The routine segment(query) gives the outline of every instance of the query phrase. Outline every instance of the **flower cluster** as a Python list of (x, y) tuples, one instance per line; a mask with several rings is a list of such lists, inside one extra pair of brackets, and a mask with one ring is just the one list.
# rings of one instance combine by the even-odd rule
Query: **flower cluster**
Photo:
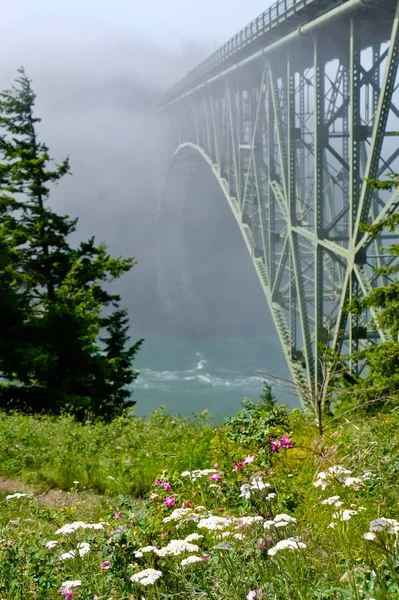
[(270, 438), (269, 440), (270, 446), (270, 450), (273, 452), (279, 452), (281, 448), (287, 448), (285, 449), (291, 448), (293, 447), (293, 443), (291, 438), (289, 438), (285, 435), (280, 439)]
[(7, 502), (13, 499), (19, 499), (27, 496), (23, 493), (13, 493), (15, 494), (8, 495), (6, 496), (6, 500)]
[(367, 473), (360, 478), (356, 477), (352, 477), (352, 471), (345, 468), (340, 465), (332, 465), (327, 471), (318, 473), (316, 479), (313, 484), (316, 487), (320, 487), (324, 490), (335, 481), (337, 481), (345, 487), (350, 487), (356, 490), (360, 489), (364, 484), (364, 480), (368, 478), (369, 474)]
[(291, 550), (302, 549), (306, 548), (306, 544), (299, 541), (297, 537), (292, 537), (284, 540), (279, 541), (276, 545), (268, 550), (268, 556), (272, 556), (276, 555), (278, 551), (285, 550)]
[(145, 586), (149, 585), (153, 585), (161, 576), (162, 578), (162, 572), (151, 568), (148, 568), (135, 574), (131, 577), (131, 581)]
[(186, 471), (182, 472), (181, 475), (183, 477), (189, 477), (191, 482), (194, 482), (199, 479), (213, 474), (216, 473), (216, 469), (203, 469), (205, 470), (200, 470)]
[(284, 513), (276, 515), (273, 519), (274, 520), (266, 520), (263, 525), (265, 530), (267, 530), (274, 527), (274, 528), (278, 528), (285, 527), (292, 523), (296, 523), (296, 519)]
[[(240, 497), (243, 497), (248, 500), (251, 496), (251, 491), (255, 490), (257, 491), (261, 491), (272, 486), (268, 483), (263, 482), (262, 477), (257, 476), (252, 479), (251, 484), (242, 484), (240, 488)], [(270, 494), (268, 495), (272, 497), (267, 498), (270, 499), (275, 496), (275, 493), (273, 496)]]
[(255, 457), (252, 455), (247, 455), (243, 460), (239, 462), (234, 464), (233, 471), (237, 471), (240, 470), (246, 465), (250, 464), (254, 461)]
[(155, 482), (155, 486), (158, 486), (164, 489), (165, 491), (169, 492), (173, 489), (172, 488), (169, 482), (157, 479)]
[(79, 529), (85, 529), (104, 530), (104, 524), (100, 523), (88, 524), (81, 521), (77, 521), (69, 524), (66, 524), (57, 530), (55, 534), (60, 535), (67, 534), (76, 532)]

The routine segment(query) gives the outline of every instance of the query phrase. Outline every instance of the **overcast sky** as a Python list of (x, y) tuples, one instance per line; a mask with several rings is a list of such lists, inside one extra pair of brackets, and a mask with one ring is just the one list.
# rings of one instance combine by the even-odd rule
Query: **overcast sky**
[(257, 16), (271, 4), (269, 0), (172, 0), (0, 0), (2, 11), (0, 28), (14, 29), (26, 32), (30, 35), (34, 34), (32, 26), (41, 23), (41, 28), (52, 27), (54, 35), (60, 30), (70, 30), (71, 35), (79, 35), (80, 29), (103, 28), (105, 32), (112, 30), (119, 30), (150, 42), (154, 42), (164, 47), (179, 49), (186, 40), (197, 41), (204, 43), (222, 43)]

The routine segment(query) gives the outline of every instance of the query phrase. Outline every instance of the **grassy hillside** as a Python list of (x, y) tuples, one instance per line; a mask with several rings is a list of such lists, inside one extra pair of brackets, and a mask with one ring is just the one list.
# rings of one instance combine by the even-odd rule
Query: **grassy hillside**
[(264, 405), (250, 405), (226, 426), (214, 428), (203, 415), (190, 421), (158, 411), (148, 419), (119, 419), (110, 425), (94, 424), (78, 425), (68, 418), (53, 419), (6, 416), (0, 419), (0, 475), (27, 481), (79, 491), (84, 488), (105, 494), (101, 499), (88, 501), (75, 493), (76, 504), (67, 508), (44, 508), (33, 495), (2, 498), (0, 516), (0, 598), (4, 600), (57, 599), (98, 600), (190, 598), (217, 600), (261, 599), (274, 600), (378, 600), (399, 598), (399, 477), (399, 411), (368, 417), (328, 421), (325, 435), (320, 437), (312, 422), (300, 412)]

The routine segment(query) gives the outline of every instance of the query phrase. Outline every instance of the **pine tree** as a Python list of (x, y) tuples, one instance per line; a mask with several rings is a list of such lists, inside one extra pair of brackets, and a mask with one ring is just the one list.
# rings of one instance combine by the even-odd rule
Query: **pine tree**
[[(69, 236), (76, 231), (78, 220), (55, 213), (48, 205), (50, 187), (70, 172), (68, 159), (52, 167), (48, 146), (38, 140), (36, 126), (40, 121), (34, 114), (35, 95), (24, 70), (20, 68), (15, 87), (0, 93), (0, 276), (2, 335), (0, 346), (0, 375), (10, 382), (0, 388), (0, 400), (3, 406), (15, 406), (29, 410), (43, 410), (57, 412), (65, 409), (82, 416), (89, 409), (107, 414), (105, 408), (108, 402), (113, 402), (119, 390), (114, 376), (114, 386), (109, 385), (107, 378), (118, 356), (109, 358), (102, 353), (99, 346), (100, 329), (107, 322), (102, 315), (103, 308), (108, 306), (119, 307), (119, 295), (109, 293), (105, 287), (110, 282), (130, 270), (135, 263), (133, 258), (112, 257), (104, 244), (96, 245), (94, 237), (74, 248), (70, 245)], [(123, 365), (136, 354), (123, 349), (127, 339), (126, 330), (119, 348)]]

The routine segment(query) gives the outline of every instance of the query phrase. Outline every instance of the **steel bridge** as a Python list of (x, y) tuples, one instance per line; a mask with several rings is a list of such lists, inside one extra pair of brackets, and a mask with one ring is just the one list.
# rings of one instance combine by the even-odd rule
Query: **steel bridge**
[(399, 0), (279, 0), (165, 93), (159, 111), (167, 116), (170, 163), (168, 181), (174, 194), (188, 194), (192, 176), (200, 163), (206, 163), (214, 175), (237, 221), (263, 288), (293, 380), (304, 403), (309, 405), (321, 388), (323, 375), (321, 341), (348, 355), (367, 344), (389, 339), (388, 333), (370, 324), (376, 313), (357, 316), (343, 309), (351, 298), (365, 295), (383, 279), (373, 270), (393, 260), (385, 249), (396, 235), (385, 233), (371, 239), (361, 225), (378, 223), (398, 209), (398, 191), (375, 191), (365, 180), (380, 178), (391, 170), (398, 169), (399, 143), (393, 138), (399, 130), (398, 62), (399, 58)]

